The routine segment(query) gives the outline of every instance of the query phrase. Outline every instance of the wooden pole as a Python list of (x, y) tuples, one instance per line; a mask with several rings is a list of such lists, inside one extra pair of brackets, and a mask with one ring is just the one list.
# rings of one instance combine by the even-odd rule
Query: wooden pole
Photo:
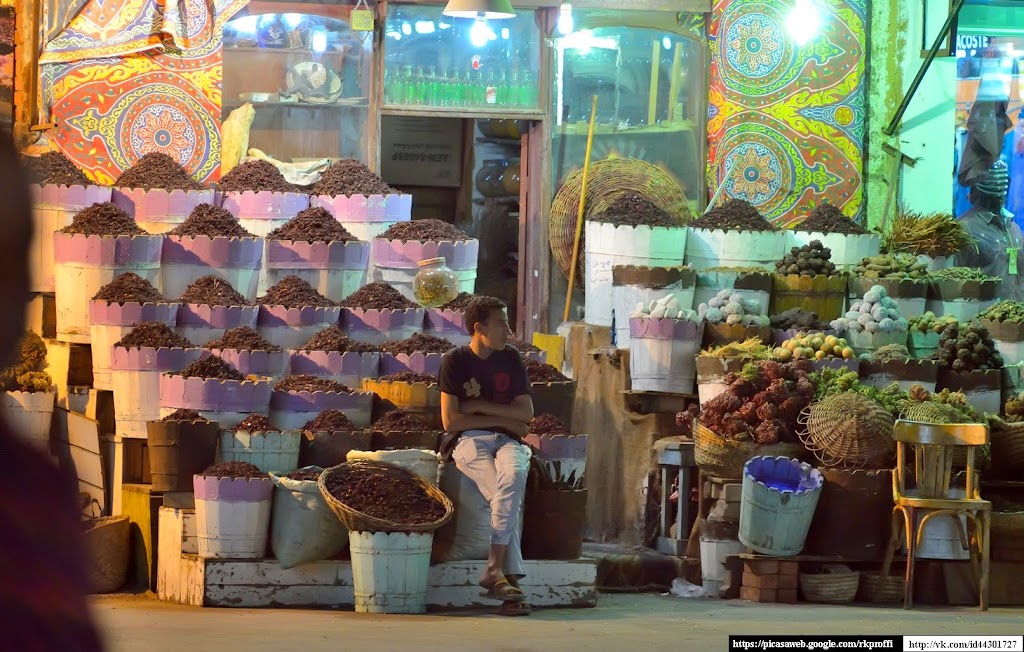
[(656, 119), (659, 80), (660, 52), (661, 45), (659, 41), (652, 41), (652, 48), (651, 77), (650, 85), (647, 126), (654, 126)]
[(681, 60), (683, 44), (678, 41), (675, 45), (672, 67), (671, 69), (670, 88), (668, 102), (668, 118), (669, 122), (673, 122), (675, 117), (675, 111), (677, 107), (681, 72)]
[(578, 261), (581, 238), (584, 225), (584, 219), (587, 187), (596, 113), (599, 97), (595, 94), (592, 99), (592, 107), (588, 132), (587, 142), (581, 187), (573, 250), (563, 315), (563, 322), (569, 321), (571, 302)]

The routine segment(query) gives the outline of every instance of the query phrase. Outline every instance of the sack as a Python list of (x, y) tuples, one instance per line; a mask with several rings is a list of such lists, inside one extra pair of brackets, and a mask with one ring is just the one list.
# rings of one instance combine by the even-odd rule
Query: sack
[(491, 508), (474, 482), (460, 471), (454, 463), (446, 463), (440, 469), (440, 488), (453, 503), (454, 516), (448, 523), (435, 532), (432, 553), (432, 562), (439, 563), (454, 561), (483, 560), (488, 558), (491, 535)]
[(387, 463), (398, 466), (418, 475), (432, 484), (438, 486), (439, 465), (442, 458), (436, 453), (428, 450), (408, 449), (404, 450), (366, 451), (349, 451), (346, 457), (346, 461), (361, 460), (367, 460)]
[[(284, 569), (334, 557), (344, 550), (348, 544), (348, 532), (321, 497), (316, 480), (300, 481), (291, 479), (271, 473), (271, 478), (275, 484), (271, 528), (271, 549)], [(305, 468), (319, 470), (318, 466)]]

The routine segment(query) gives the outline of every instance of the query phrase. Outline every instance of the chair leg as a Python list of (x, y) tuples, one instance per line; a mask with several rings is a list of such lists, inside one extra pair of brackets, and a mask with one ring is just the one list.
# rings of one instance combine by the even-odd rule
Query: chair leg
[(880, 578), (875, 591), (875, 595), (871, 596), (873, 600), (878, 601), (884, 588), (885, 581), (888, 576), (895, 553), (899, 546), (901, 540), (903, 520), (902, 515), (898, 507), (894, 507), (891, 517), (891, 528), (890, 537), (886, 552), (880, 573)]
[(982, 566), (981, 577), (979, 589), (980, 597), (980, 609), (985, 612), (988, 608), (989, 602), (990, 556), (990, 511), (983, 511), (980, 513), (981, 521), (980, 531)]
[(917, 549), (917, 545), (918, 533), (915, 524), (914, 509), (910, 507), (903, 510), (907, 535), (906, 538), (907, 556), (905, 582), (904, 597), (904, 609), (911, 609), (913, 600), (915, 561)]
[[(967, 514), (967, 534), (969, 558), (973, 574), (978, 584), (979, 600), (981, 592), (981, 568), (980, 564), (982, 539), (980, 515), (976, 514)], [(959, 514), (954, 514), (959, 527), (960, 523)]]

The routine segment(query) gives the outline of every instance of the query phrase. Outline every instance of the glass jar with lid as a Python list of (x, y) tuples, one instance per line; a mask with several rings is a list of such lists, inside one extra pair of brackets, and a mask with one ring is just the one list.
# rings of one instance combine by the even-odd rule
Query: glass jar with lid
[(477, 189), (483, 197), (488, 198), (499, 197), (504, 195), (504, 190), (502, 182), (502, 175), (508, 164), (508, 160), (498, 159), (490, 159), (484, 161), (475, 178)]
[(425, 308), (436, 308), (448, 303), (456, 298), (459, 293), (459, 281), (457, 276), (447, 265), (444, 257), (438, 257), (418, 261), (419, 270), (413, 280), (413, 294), (417, 302)]
[(508, 165), (504, 169), (501, 179), (502, 191), (502, 195), (508, 197), (516, 197), (520, 195), (521, 177), (521, 166), (520, 159), (515, 158), (508, 161)]

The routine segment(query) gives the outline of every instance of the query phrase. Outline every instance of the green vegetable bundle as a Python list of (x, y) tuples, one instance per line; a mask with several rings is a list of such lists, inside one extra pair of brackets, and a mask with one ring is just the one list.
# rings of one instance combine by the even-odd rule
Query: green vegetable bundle
[(1024, 322), (1024, 303), (1010, 300), (1005, 300), (991, 306), (988, 310), (978, 315), (978, 319), (987, 319), (996, 322)]

